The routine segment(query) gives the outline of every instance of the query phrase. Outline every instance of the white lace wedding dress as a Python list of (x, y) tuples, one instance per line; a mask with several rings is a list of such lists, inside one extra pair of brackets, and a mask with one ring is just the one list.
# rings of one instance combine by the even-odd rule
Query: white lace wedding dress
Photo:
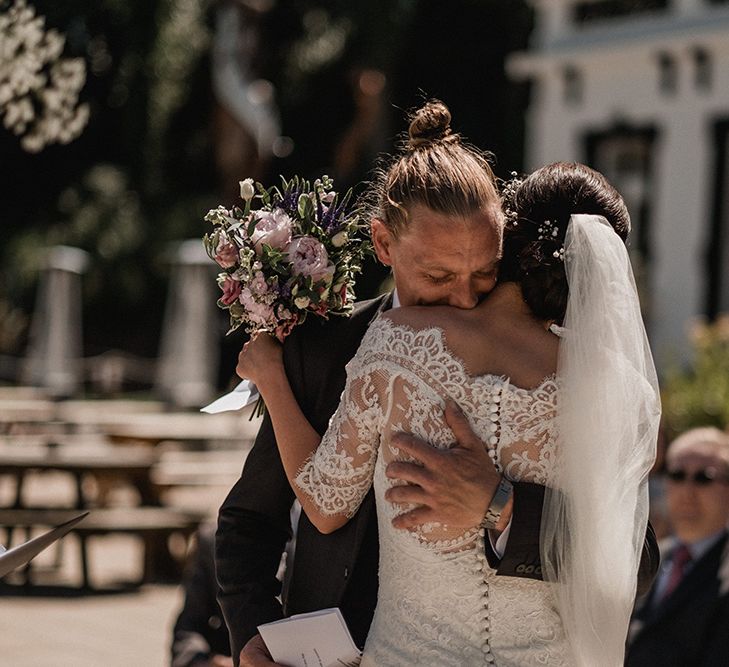
[(545, 484), (551, 475), (555, 453), (555, 415), (557, 388), (554, 376), (546, 377), (537, 388), (527, 390), (513, 386), (506, 378), (490, 375), (471, 377), (463, 363), (448, 350), (442, 329), (433, 328), (417, 331), (384, 318), (371, 325), (355, 358), (347, 365), (347, 382), (342, 399), (322, 443), (297, 476), (296, 484), (314, 499), (324, 513), (353, 515), (373, 482), (375, 488), (380, 540), (379, 595), (373, 623), (366, 643), (362, 665), (383, 667), (425, 665), (436, 667), (494, 664), (503, 667), (570, 665), (569, 652), (549, 582), (495, 575), (484, 556), (483, 533), (476, 527), (465, 531), (440, 524), (430, 524), (413, 531), (394, 530), (390, 519), (408, 508), (394, 505), (384, 499), (385, 490), (394, 483), (383, 474), (389, 461), (404, 457), (389, 443), (392, 431), (413, 432), (439, 447), (449, 447), (455, 438), (443, 419), (444, 397), (453, 398), (465, 412), (475, 432), (485, 441), (497, 466), (507, 478)]

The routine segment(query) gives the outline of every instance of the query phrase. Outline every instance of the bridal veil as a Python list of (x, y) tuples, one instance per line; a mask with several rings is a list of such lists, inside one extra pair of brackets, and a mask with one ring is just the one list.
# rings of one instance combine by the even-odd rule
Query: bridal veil
[(569, 295), (559, 355), (560, 398), (558, 472), (554, 487), (547, 489), (542, 522), (541, 545), (544, 579), (555, 584), (558, 607), (577, 664), (582, 667), (617, 667), (623, 664), (625, 640), (636, 591), (637, 575), (648, 517), (647, 477), (654, 460), (660, 414), (660, 400), (656, 374), (644, 327), (634, 278), (625, 245), (603, 216), (572, 214), (565, 236), (564, 255)]

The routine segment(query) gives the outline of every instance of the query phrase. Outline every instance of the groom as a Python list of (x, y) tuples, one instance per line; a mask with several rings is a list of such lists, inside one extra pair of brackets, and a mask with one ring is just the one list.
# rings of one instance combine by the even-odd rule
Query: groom
[[(256, 628), (260, 624), (288, 615), (339, 605), (357, 644), (361, 647), (366, 639), (377, 596), (378, 535), (372, 490), (353, 519), (342, 528), (329, 535), (320, 534), (302, 513), (298, 526), (294, 567), (282, 606), (277, 597), (281, 590), (276, 574), (285, 543), (291, 535), (289, 514), (294, 495), (283, 471), (270, 419), (265, 418), (240, 478), (220, 508), (216, 548), (216, 563), (221, 603), (230, 633), (234, 661), (248, 667), (272, 664)], [(457, 222), (423, 208), (414, 210), (407, 229), (395, 237), (379, 220), (372, 221), (372, 237), (379, 260), (392, 267), (396, 292), (358, 305), (350, 318), (311, 319), (291, 333), (284, 346), (284, 363), (294, 394), (316, 430), (323, 434), (337, 406), (345, 381), (345, 364), (353, 357), (369, 324), (381, 311), (401, 305), (442, 304), (471, 309), (494, 287), (502, 243), (498, 212), (485, 212)], [(436, 450), (415, 438), (404, 436), (400, 444), (423, 463), (423, 467), (397, 463), (389, 466), (388, 475), (412, 484), (390, 490), (388, 500), (419, 503), (420, 508), (398, 519), (400, 528), (430, 520), (467, 527), (480, 524), (499, 483), (499, 477), (484, 448), (462, 417), (450, 411), (447, 416), (459, 443), (451, 450)], [(539, 577), (539, 534), (543, 488), (530, 484), (514, 484), (512, 523), (488, 555), (492, 565), (501, 575)]]

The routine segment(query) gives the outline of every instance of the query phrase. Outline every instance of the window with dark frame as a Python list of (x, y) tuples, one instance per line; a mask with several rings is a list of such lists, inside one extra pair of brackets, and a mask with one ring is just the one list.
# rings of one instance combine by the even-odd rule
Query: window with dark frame
[(707, 316), (713, 320), (720, 312), (729, 312), (729, 117), (715, 122), (713, 129), (715, 152), (713, 169), (714, 177), (712, 210), (706, 252), (706, 263), (708, 270), (705, 312)]
[(710, 91), (713, 83), (713, 64), (711, 55), (709, 51), (702, 47), (697, 47), (692, 51), (694, 71), (694, 82), (696, 90)]
[(571, 65), (566, 65), (563, 71), (563, 98), (566, 104), (571, 105), (577, 105), (581, 103), (583, 98), (583, 77), (581, 71)]
[(602, 21), (608, 19), (644, 13), (657, 12), (668, 9), (668, 0), (600, 0), (596, 1), (576, 2), (573, 7), (573, 19), (576, 24), (581, 25)]
[(628, 245), (646, 320), (650, 321), (650, 303), (649, 282), (651, 258), (651, 213), (654, 194), (653, 177), (653, 165), (658, 133), (653, 126), (634, 127), (617, 121), (612, 127), (602, 131), (588, 132), (584, 138), (585, 155), (587, 164), (601, 172), (623, 197), (631, 217), (632, 228)]
[(665, 95), (672, 95), (676, 93), (678, 89), (678, 65), (675, 57), (668, 53), (664, 52), (657, 55), (658, 67), (658, 90)]

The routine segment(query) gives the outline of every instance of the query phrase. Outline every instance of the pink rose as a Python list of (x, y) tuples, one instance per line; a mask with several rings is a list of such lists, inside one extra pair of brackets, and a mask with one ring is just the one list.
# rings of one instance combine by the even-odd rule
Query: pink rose
[(288, 336), (297, 324), (299, 320), (298, 314), (293, 314), (287, 308), (283, 308), (278, 312), (279, 321), (274, 331), (274, 334), (281, 343)]
[(294, 275), (311, 276), (314, 281), (320, 280), (333, 275), (335, 269), (334, 265), (330, 263), (326, 249), (319, 241), (309, 236), (301, 236), (293, 239), (288, 248), (288, 258), (292, 265), (292, 271)]
[(270, 291), (269, 286), (262, 271), (257, 271), (250, 283), (249, 288), (252, 294), (260, 296), (267, 294)]
[(276, 209), (272, 212), (264, 211), (259, 211), (255, 212), (257, 222), (254, 230), (251, 236), (251, 241), (254, 245), (257, 255), (261, 256), (263, 243), (281, 250), (286, 248), (291, 241), (292, 235), (292, 222), (288, 215), (281, 209)]
[(223, 295), (220, 300), (226, 305), (230, 305), (237, 300), (241, 292), (241, 286), (240, 282), (226, 275), (220, 285), (220, 286), (223, 291)]
[(225, 269), (233, 267), (238, 262), (239, 254), (237, 246), (231, 242), (227, 235), (223, 234), (220, 234), (217, 245), (214, 258), (218, 265)]
[(273, 309), (270, 305), (257, 301), (254, 296), (248, 288), (244, 288), (240, 291), (239, 301), (244, 308), (248, 319), (253, 323), (263, 327), (267, 327), (275, 323), (275, 319)]

